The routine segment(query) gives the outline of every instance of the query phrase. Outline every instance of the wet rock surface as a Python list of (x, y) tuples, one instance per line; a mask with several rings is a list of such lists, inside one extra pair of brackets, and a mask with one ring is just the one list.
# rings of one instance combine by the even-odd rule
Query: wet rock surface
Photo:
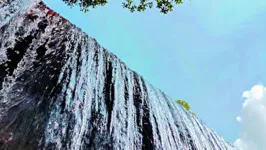
[[(176, 104), (165, 94), (148, 83), (135, 72), (131, 70), (118, 58), (97, 43), (95, 39), (89, 37), (79, 29), (55, 12), (41, 3), (22, 13), (8, 17), (3, 17), (3, 12), (0, 17), (5, 19), (0, 26), (0, 149), (21, 149), (25, 150), (46, 149), (93, 149), (97, 150), (104, 149), (139, 149), (148, 150), (152, 149), (179, 150), (225, 150), (233, 148), (214, 132), (205, 126), (204, 123)], [(3, 5), (1, 0), (0, 10), (8, 10), (8, 6), (20, 9), (15, 3)]]

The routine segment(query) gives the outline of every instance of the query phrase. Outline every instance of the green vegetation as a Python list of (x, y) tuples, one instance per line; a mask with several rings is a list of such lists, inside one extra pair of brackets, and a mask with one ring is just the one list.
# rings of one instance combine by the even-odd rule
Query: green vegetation
[[(143, 12), (148, 8), (152, 8), (155, 2), (157, 8), (163, 13), (166, 14), (170, 11), (173, 11), (174, 6), (178, 4), (182, 4), (183, 0), (138, 0), (137, 2), (133, 0), (123, 0), (122, 4), (123, 8), (129, 9), (132, 12), (138, 11), (139, 12)], [(87, 12), (89, 12), (88, 11), (90, 7), (94, 8), (98, 6), (103, 6), (108, 3), (108, 0), (63, 0), (66, 4), (70, 6), (79, 5), (82, 11)]]
[(186, 101), (182, 100), (176, 100), (177, 103), (181, 105), (188, 111), (190, 110), (190, 106), (189, 105)]
[(182, 100), (176, 100), (176, 104), (177, 103), (181, 105), (188, 111), (192, 113), (192, 115), (196, 116), (196, 114), (195, 113), (190, 111), (190, 107), (188, 103), (186, 101)]

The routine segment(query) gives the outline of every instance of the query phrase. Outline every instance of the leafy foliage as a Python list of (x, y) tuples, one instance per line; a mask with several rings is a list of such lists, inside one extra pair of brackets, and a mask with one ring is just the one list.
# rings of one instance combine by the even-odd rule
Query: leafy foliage
[(186, 101), (182, 100), (176, 100), (176, 104), (177, 103), (181, 105), (188, 111), (192, 113), (192, 115), (196, 116), (196, 114), (195, 113), (190, 111), (190, 107), (188, 103)]
[[(134, 0), (123, 0), (126, 2), (122, 2), (122, 6), (125, 8), (129, 9), (131, 12), (140, 11), (138, 12), (143, 12), (148, 8), (152, 8), (155, 2), (157, 8), (163, 13), (166, 14), (170, 11), (173, 11), (174, 5), (178, 4), (182, 4), (183, 0), (139, 0), (139, 3), (137, 4), (134, 3)], [(108, 0), (63, 0), (66, 4), (70, 6), (79, 5), (82, 11), (87, 12), (89, 8), (90, 7), (94, 8), (98, 6), (103, 6), (108, 3)]]
[(177, 103), (181, 105), (188, 111), (190, 110), (190, 106), (189, 105), (186, 101), (182, 100), (176, 100)]

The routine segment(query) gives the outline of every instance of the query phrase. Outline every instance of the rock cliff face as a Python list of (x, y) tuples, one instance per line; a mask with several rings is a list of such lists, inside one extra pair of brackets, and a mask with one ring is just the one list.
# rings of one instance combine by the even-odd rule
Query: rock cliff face
[[(41, 3), (28, 10), (30, 2), (22, 8), (21, 1), (17, 0), (11, 1), (0, 0), (0, 106), (0, 149), (28, 150), (43, 149), (69, 149), (73, 150), (86, 149), (121, 149), (134, 150), (144, 149), (184, 150), (225, 150), (233, 148), (214, 132), (209, 129), (199, 120), (174, 102), (162, 92), (149, 84), (135, 72), (131, 70), (120, 60), (97, 43), (95, 39), (89, 37), (78, 28)], [(16, 8), (10, 16), (7, 15), (11, 8)]]
[(26, 10), (39, 3), (42, 0), (0, 0), (0, 26), (1, 26), (6, 23), (15, 15), (20, 13), (24, 13)]

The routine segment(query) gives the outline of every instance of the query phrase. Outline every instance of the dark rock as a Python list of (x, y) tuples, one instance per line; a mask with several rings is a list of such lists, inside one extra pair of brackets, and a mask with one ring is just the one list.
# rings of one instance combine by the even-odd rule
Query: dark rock
[(16, 8), (12, 16), (8, 17), (0, 14), (0, 18), (5, 19), (0, 26), (0, 129), (0, 150), (19, 149), (31, 150), (40, 149), (93, 149), (97, 150), (106, 149), (139, 149), (148, 150), (152, 149), (179, 150), (192, 149), (224, 150), (233, 148), (215, 133), (209, 129), (198, 119), (182, 108), (160, 91), (149, 84), (143, 78), (129, 68), (114, 55), (99, 45), (96, 40), (89, 37), (79, 29), (41, 3), (22, 13), (15, 4), (16, 0), (5, 6), (1, 1), (0, 10), (2, 6), (8, 11), (8, 6)]

